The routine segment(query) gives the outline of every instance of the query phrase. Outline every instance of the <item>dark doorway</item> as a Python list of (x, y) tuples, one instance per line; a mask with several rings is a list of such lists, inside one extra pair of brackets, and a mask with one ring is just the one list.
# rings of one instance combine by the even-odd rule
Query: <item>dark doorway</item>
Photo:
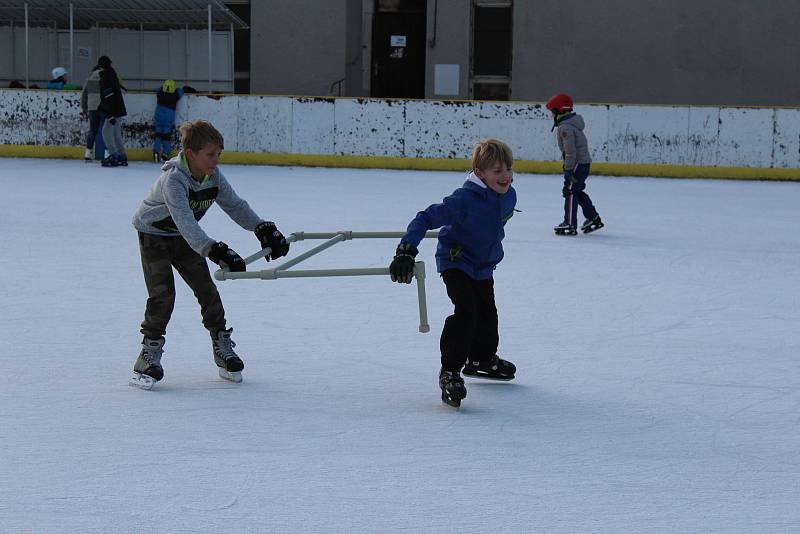
[(371, 97), (379, 98), (424, 98), (425, 94), (426, 13), (426, 0), (376, 0), (373, 20), (372, 43)]
[[(240, 29), (236, 28), (234, 32), (234, 93), (239, 94), (250, 94), (250, 29)], [(249, 26), (250, 24), (250, 2), (227, 2), (226, 7), (241, 19)]]
[(472, 98), (476, 100), (509, 100), (511, 95), (512, 45), (512, 5), (510, 1), (494, 1), (492, 2), (476, 2), (473, 13), (472, 89)]

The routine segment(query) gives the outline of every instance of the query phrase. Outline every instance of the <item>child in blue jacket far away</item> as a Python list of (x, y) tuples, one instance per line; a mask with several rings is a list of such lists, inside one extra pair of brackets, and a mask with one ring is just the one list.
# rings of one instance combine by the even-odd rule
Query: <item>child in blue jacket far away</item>
[(163, 163), (170, 159), (172, 139), (174, 132), (174, 124), (176, 113), (176, 109), (178, 102), (184, 93), (184, 89), (176, 87), (176, 81), (167, 78), (157, 93), (157, 104), (154, 115), (154, 129), (153, 160), (157, 163)]
[(426, 231), (441, 227), (436, 254), (437, 270), (441, 275), (455, 310), (445, 321), (440, 340), (441, 364), (439, 379), (443, 402), (457, 408), (467, 393), (461, 372), (467, 376), (500, 380), (513, 380), (517, 367), (496, 355), (499, 340), (497, 311), (494, 296), (493, 271), (504, 256), (502, 245), (505, 224), (515, 213), (516, 191), (511, 187), (513, 158), (511, 150), (503, 141), (488, 139), (475, 144), (472, 155), (472, 171), (463, 185), (442, 201), (418, 213), (409, 225), (390, 266), (391, 281), (411, 283), (418, 247)]

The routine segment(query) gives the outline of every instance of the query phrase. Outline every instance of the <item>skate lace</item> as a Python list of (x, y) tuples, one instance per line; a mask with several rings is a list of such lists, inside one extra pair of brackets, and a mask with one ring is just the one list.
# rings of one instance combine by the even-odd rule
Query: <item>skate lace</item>
[(163, 349), (156, 347), (151, 347), (146, 344), (143, 348), (143, 358), (148, 364), (153, 365), (160, 365), (160, 360), (163, 353)]
[(214, 346), (217, 353), (222, 359), (227, 360), (233, 357), (239, 357), (233, 350), (236, 344), (230, 337), (224, 337), (224, 336), (214, 342)]

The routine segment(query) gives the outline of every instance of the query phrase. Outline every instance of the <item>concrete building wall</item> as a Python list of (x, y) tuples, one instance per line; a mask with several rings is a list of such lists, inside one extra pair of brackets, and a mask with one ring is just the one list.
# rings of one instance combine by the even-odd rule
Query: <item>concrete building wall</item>
[[(471, 0), (438, 0), (437, 2), (429, 1), (427, 6), (428, 44), (426, 66), (426, 98), (444, 98), (465, 99), (469, 98), (470, 63), (471, 51)], [(436, 79), (436, 65), (457, 65), (459, 77), (459, 94), (439, 94), (435, 91)], [(442, 71), (440, 66), (440, 76)]]
[(331, 94), (331, 85), (346, 76), (346, 52), (348, 48), (348, 0), (272, 0), (268, 1), (255, 1), (251, 3), (251, 92), (257, 94), (296, 95), (318, 96)]
[(670, 0), (609, 0), (602, 2), (587, 2), (579, 0), (514, 1), (514, 27), (513, 99), (540, 101), (559, 91), (569, 92), (584, 102), (715, 105), (796, 105), (800, 99), (800, 72), (797, 68), (800, 46), (795, 27), (800, 17), (800, 3), (795, 0)]
[[(800, 71), (796, 67), (800, 47), (794, 27), (800, 18), (800, 3), (795, 0), (670, 0), (608, 0), (600, 3), (580, 0), (514, 0), (513, 5), (513, 64), (511, 76), (511, 100), (541, 102), (557, 91), (571, 92), (582, 102), (660, 104), (795, 106), (800, 99)], [(344, 96), (370, 95), (370, 53), (374, 0), (266, 0), (251, 3), (253, 93), (329, 95), (331, 83), (346, 77)], [(471, 54), (473, 38), (473, 0), (427, 0), (426, 98), (470, 99)], [(458, 67), (458, 94), (436, 94), (437, 64)]]

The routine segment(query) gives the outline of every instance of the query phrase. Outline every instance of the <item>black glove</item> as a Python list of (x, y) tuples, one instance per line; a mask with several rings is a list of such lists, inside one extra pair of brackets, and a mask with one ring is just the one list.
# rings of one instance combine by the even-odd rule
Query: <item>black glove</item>
[(232, 272), (242, 272), (246, 271), (246, 265), (244, 261), (236, 252), (231, 249), (223, 242), (216, 242), (211, 248), (208, 255), (209, 259), (223, 268), (227, 268)]
[(116, 125), (116, 118), (112, 117), (108, 119), (111, 125)]
[(284, 235), (277, 229), (274, 222), (267, 221), (259, 224), (255, 229), (255, 236), (259, 239), (262, 249), (269, 247), (271, 251), (269, 255), (265, 256), (266, 262), (287, 255), (290, 247), (289, 243), (285, 239)]
[(408, 243), (400, 243), (396, 250), (396, 254), (389, 268), (392, 281), (400, 283), (411, 283), (413, 276), (416, 255), (418, 254), (418, 250), (415, 246)]

